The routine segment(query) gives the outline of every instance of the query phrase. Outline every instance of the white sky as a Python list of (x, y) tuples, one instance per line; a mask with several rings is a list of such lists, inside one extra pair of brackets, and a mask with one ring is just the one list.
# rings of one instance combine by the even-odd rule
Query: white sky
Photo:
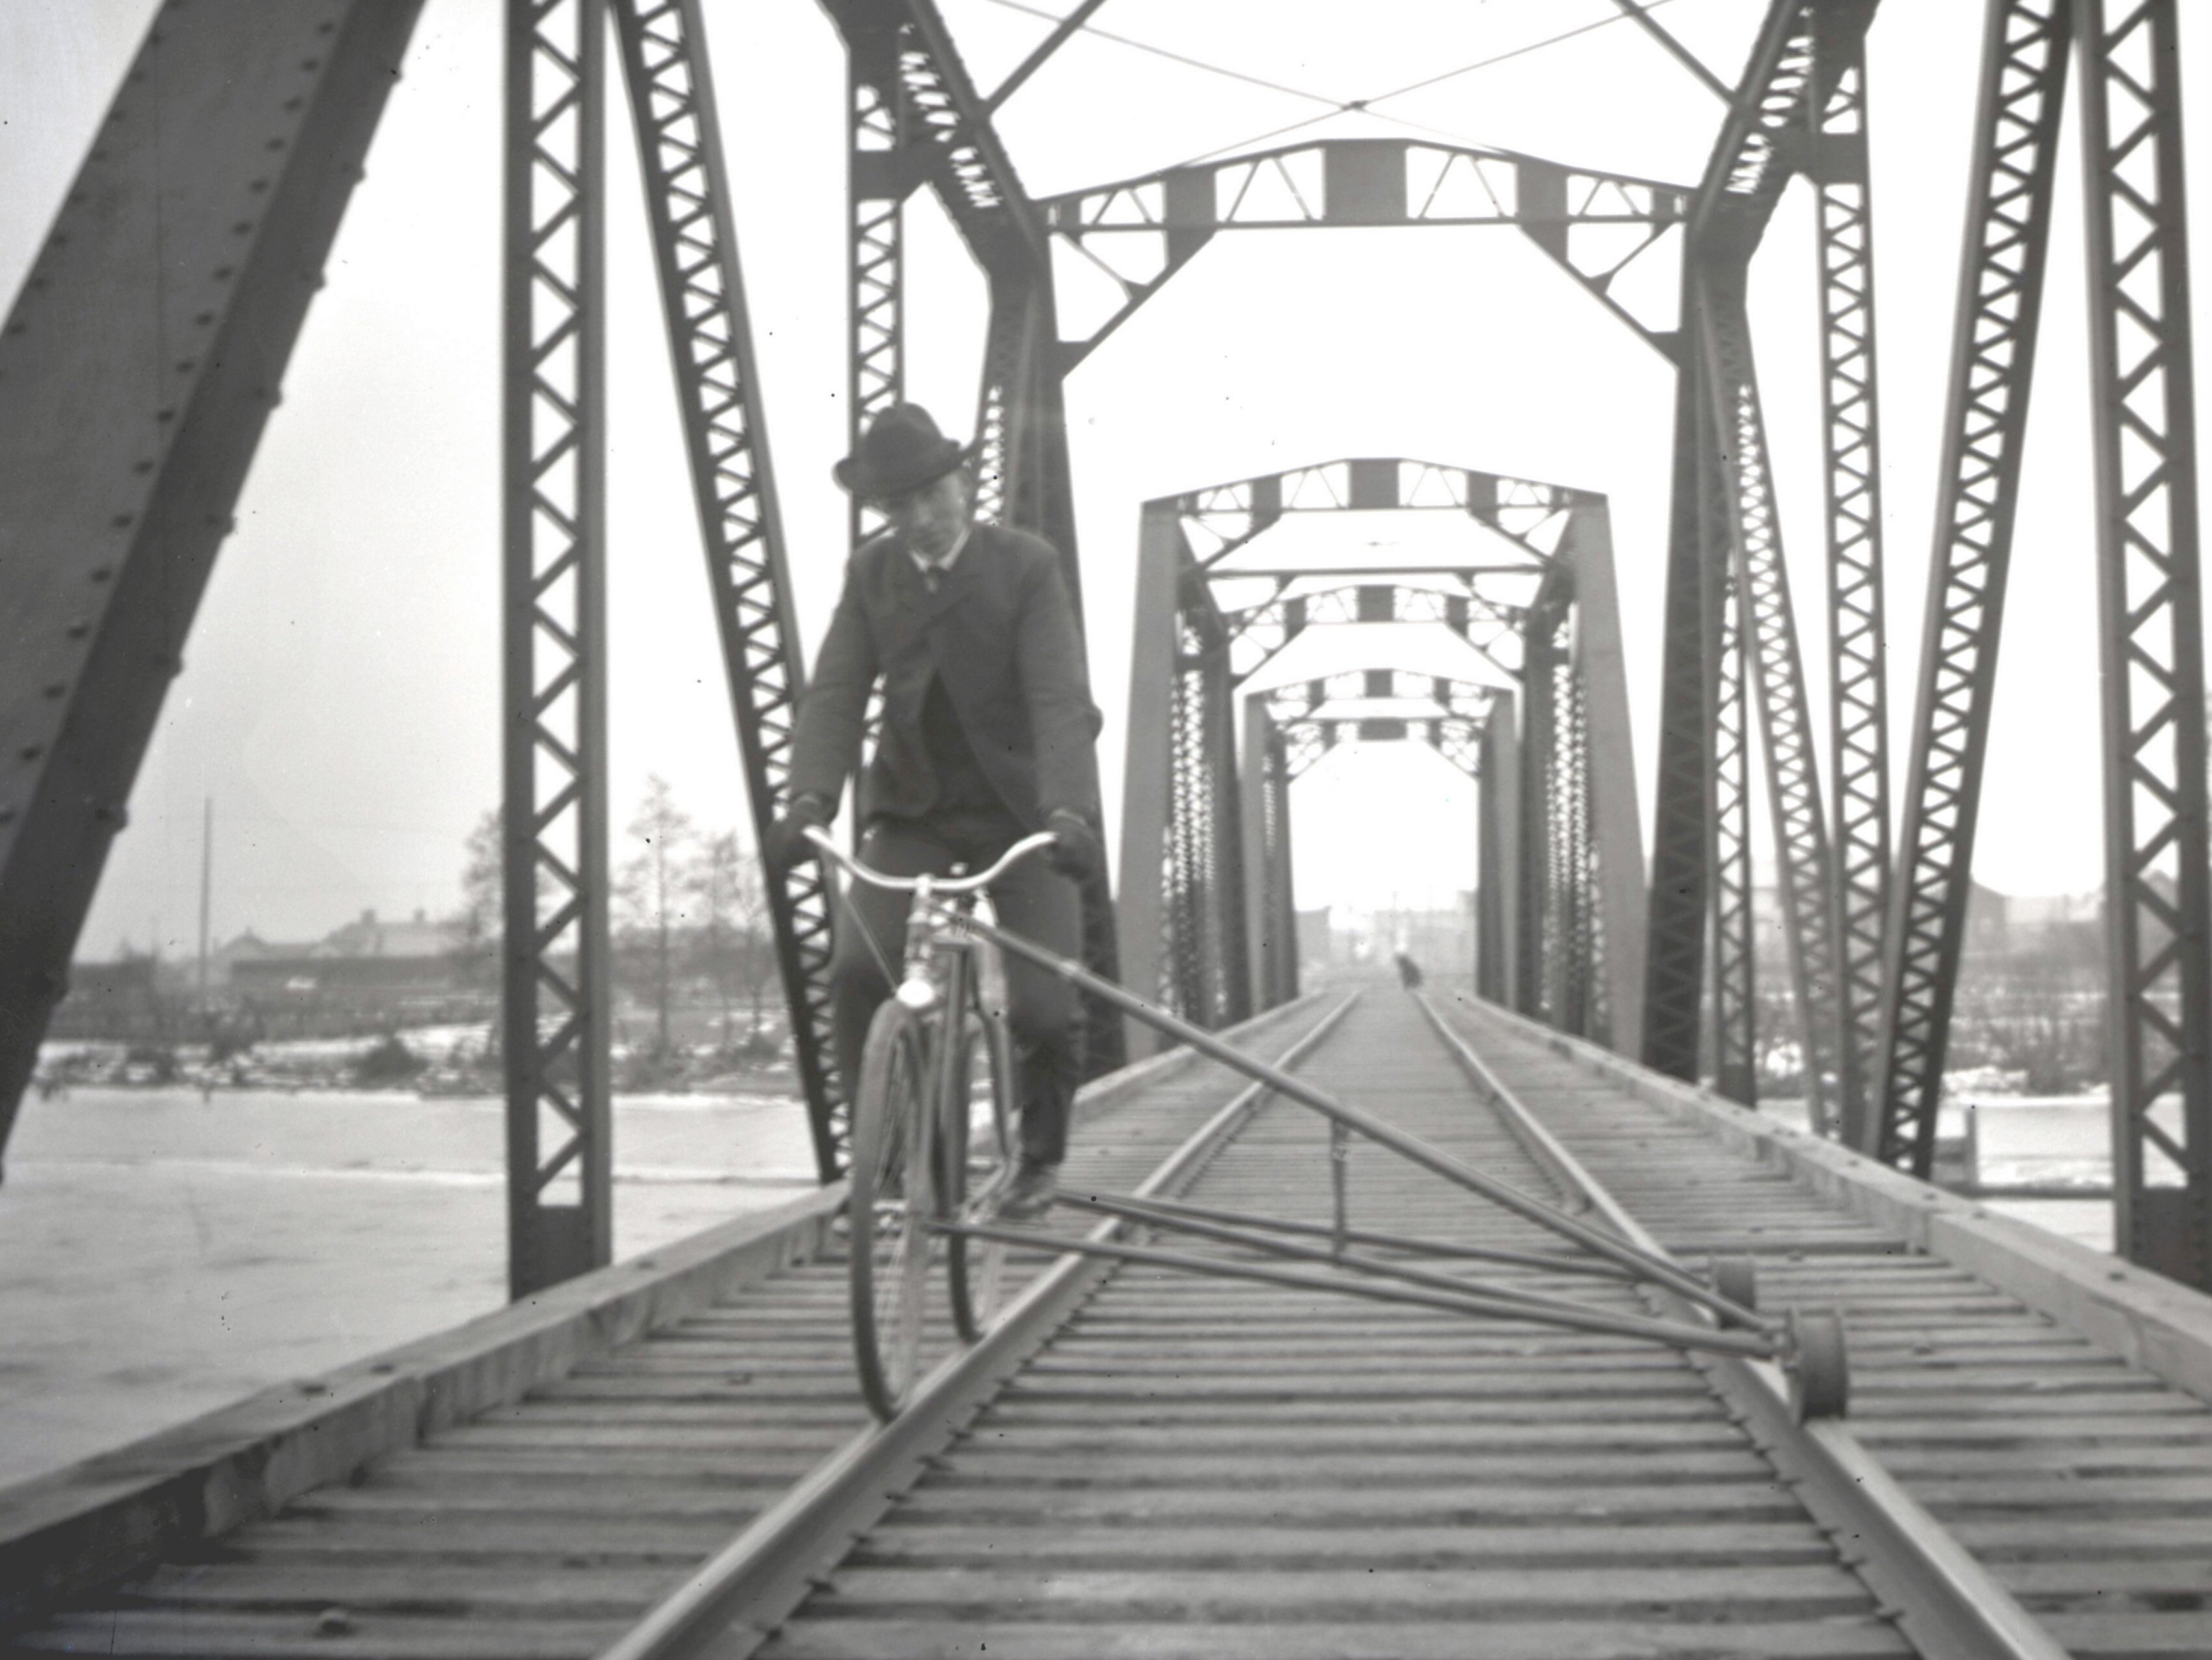
[[(313, 936), (360, 910), (451, 909), (467, 828), (497, 798), (499, 20), (497, 0), (429, 0), (214, 577), (80, 948), (193, 948), (202, 799), (216, 801), (215, 931)], [(1659, 359), (1510, 230), (1225, 233), (1071, 379), (1068, 403), (1109, 814), (1118, 811), (1137, 506), (1147, 497), (1346, 455), (1395, 453), (1600, 489), (1612, 496), (1644, 797), (1652, 785), (1671, 383)], [(827, 18), (801, 0), (708, 6), (768, 409), (810, 658), (842, 568), (843, 509), (828, 469), (845, 446), (842, 51)], [(2101, 875), (2077, 161), (2066, 157), (1977, 874), (2007, 892), (2081, 890)], [(611, 98), (612, 735), (617, 826), (654, 771), (708, 824), (737, 822), (739, 789), (623, 106)], [(1893, 723), (1901, 741), (1912, 701), (1981, 8), (1893, 2), (1871, 33)], [(1099, 27), (1333, 99), (1364, 98), (1613, 13), (1609, 0), (1368, 0), (1361, 5), (1113, 0)], [(1694, 184), (1720, 105), (1632, 26), (1619, 23), (1382, 106), (1455, 137)], [(1042, 195), (1146, 172), (1306, 118), (1325, 106), (1082, 36), (1007, 106), (1001, 127), (1027, 185)], [(152, 9), (150, 0), (0, 0), (0, 293), (13, 294)], [(1433, 754), (1385, 745), (1329, 758), (1297, 790), (1301, 903), (1440, 903), (1474, 879), (1472, 790)], [(1795, 186), (1755, 269), (1754, 312), (1816, 721), (1825, 723), (1815, 333), (1808, 203)], [(982, 286), (933, 206), (909, 209), (909, 392), (962, 433), (972, 421)], [(1282, 662), (1285, 679), (1373, 663), (1462, 673), (1472, 658), (1405, 629), (1340, 631)], [(1048, 26), (1002, 0), (946, 0), (945, 11), (981, 84), (993, 85)], [(1658, 15), (1732, 77), (1762, 8), (1758, 0), (1668, 0)], [(1346, 115), (1296, 136), (1419, 135)], [(2212, 159), (2191, 143), (2200, 211)], [(2193, 31), (2185, 74), (2212, 72)]]

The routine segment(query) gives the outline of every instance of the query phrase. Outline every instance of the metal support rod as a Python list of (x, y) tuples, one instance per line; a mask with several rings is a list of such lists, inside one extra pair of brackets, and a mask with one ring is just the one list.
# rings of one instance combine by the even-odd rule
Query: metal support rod
[[(803, 661), (734, 226), (730, 190), (699, 0), (613, 0), (690, 468), (757, 845), (761, 847), (787, 795), (793, 721), (803, 684)], [(762, 874), (790, 1021), (796, 1070), (807, 1106), (817, 1172), (827, 1182), (842, 1168), (848, 1130), (842, 1086), (836, 1073), (830, 1012), (830, 910), (826, 872), (812, 861)]]
[[(1617, 1265), (1564, 1252), (1508, 1251), (1347, 1227), (1341, 1232), (1346, 1242), (1440, 1258), (1467, 1259), (1607, 1280), (1614, 1283), (1633, 1283), (1636, 1275)], [(1250, 1229), (1325, 1239), (1336, 1237), (1336, 1227), (1146, 1197), (1139, 1201), (1121, 1200), (1116, 1203), (1141, 1203), (1146, 1209), (1172, 1217), (1188, 1217)], [(1098, 1197), (1062, 1191), (1057, 1202), (1079, 1208), (1092, 1208)]]
[(1611, 1316), (1568, 1305), (1538, 1311), (1517, 1301), (1365, 1281), (1341, 1275), (1303, 1272), (1232, 1259), (1091, 1239), (1075, 1239), (988, 1224), (954, 1222), (942, 1225), (944, 1232), (1027, 1248), (1046, 1247), (1066, 1252), (1216, 1277), (1340, 1294), (1490, 1318), (1540, 1324), (1572, 1330), (1654, 1341), (1675, 1348), (1765, 1359), (1778, 1358), (1778, 1344), (1771, 1337), (1705, 1326), (1628, 1316)]
[(1822, 400), (1826, 516), (1831, 780), (1834, 796), (1832, 912), (1838, 1031), (1838, 1112), (1841, 1137), (1854, 1147), (1864, 1142), (1871, 1072), (1878, 1044), (1890, 856), (1887, 718), (1874, 262), (1863, 18), (1852, 27), (1837, 7), (1810, 9), (1816, 84), (1826, 90), (1810, 113), (1809, 172), (1814, 189), (1821, 318)]
[(1918, 690), (1887, 928), (1879, 1073), (1880, 1109), (1863, 1149), (1924, 1177), (1933, 1166), (1937, 1111), (1971, 883), (1971, 868), (2036, 344), (2072, 0), (1987, 0), (1972, 165)]
[(1742, 1312), (1668, 1260), (1624, 1245), (1618, 1238), (1474, 1167), (1367, 1112), (1343, 1102), (1278, 1067), (1259, 1061), (1206, 1032), (1092, 975), (1079, 963), (1062, 958), (991, 924), (970, 917), (962, 925), (985, 940), (1097, 996), (1109, 999), (1127, 1014), (1272, 1090), (1351, 1129), (1446, 1180), (1478, 1195), (1631, 1271), (1641, 1279), (1665, 1287), (1717, 1313), (1739, 1316)]
[(985, 106), (987, 113), (994, 113), (1066, 43), (1105, 3), (1105, 0), (1085, 0), (1067, 14), (988, 96)]
[[(2174, 0), (2123, 0), (2110, 17), (2105, 0), (2076, 0), (2096, 464), (2106, 855), (2107, 995), (2117, 1246), (2128, 1257), (2199, 1287), (2212, 1284), (2212, 918), (2208, 913), (2206, 735), (2194, 376), (2177, 18)], [(2176, 1096), (2179, 1112), (2169, 1124), (2154, 1110)]]
[(503, 817), (504, 1004), (510, 1291), (516, 1299), (611, 1260), (611, 1033), (605, 614), (604, 118), (605, 13), (603, 0), (511, 0), (507, 9), (504, 397), (505, 785)]
[[(1192, 1215), (1185, 1207), (1161, 1206), (1109, 1194), (1090, 1193), (1060, 1199), (1071, 1206), (1230, 1245), (1287, 1261), (1334, 1267), (1451, 1295), (1472, 1297), (1524, 1310), (1531, 1318), (1574, 1323), (1604, 1312), (1557, 1295), (1517, 1288), (1492, 1281), (1471, 1281), (1459, 1275), (1346, 1251), (1343, 1228), (1332, 1229), (1328, 1249), (1294, 1245), (1272, 1235), (1281, 1231), (1268, 1227), (1258, 1230), (1223, 1224)], [(1739, 1321), (1773, 1339), (1783, 1329), (1783, 1322), (1757, 1316), (1747, 1308)], [(1342, 1163), (1336, 1148), (1348, 1144), (1349, 1133), (1341, 1124), (1330, 1124), (1332, 1166)]]
[(1613, 0), (1617, 9), (1644, 31), (1708, 89), (1725, 103), (1733, 103), (1734, 94), (1729, 86), (1650, 15), (1646, 6), (1638, 0)]

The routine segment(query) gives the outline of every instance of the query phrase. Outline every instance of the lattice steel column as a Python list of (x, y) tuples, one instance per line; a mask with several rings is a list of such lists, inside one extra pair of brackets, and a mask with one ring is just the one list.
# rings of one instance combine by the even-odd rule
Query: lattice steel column
[[(1711, 595), (1703, 507), (1707, 477), (1717, 462), (1705, 439), (1711, 425), (1702, 353), (1689, 351), (1677, 373), (1666, 591), (1662, 600), (1662, 685), (1643, 1010), (1642, 1061), (1655, 1070), (1691, 1081), (1698, 1078), (1707, 936), (1711, 924), (1715, 682), (1710, 651), (1714, 632), (1708, 611)], [(1691, 274), (1685, 270), (1684, 293), (1692, 293)]]
[(1852, 27), (1832, 6), (1811, 8), (1816, 84), (1825, 89), (1813, 121), (1808, 167), (1814, 185), (1820, 291), (1827, 548), (1831, 755), (1834, 797), (1834, 916), (1838, 1028), (1838, 1108), (1842, 1138), (1855, 1146), (1863, 1142), (1869, 1105), (1868, 1081), (1879, 1035), (1890, 854), (1885, 640), (1873, 249), (1863, 19)]
[(2069, 0), (1989, 0), (1964, 259), (1958, 299), (1942, 481), (1916, 713), (1893, 881), (1880, 1054), (1881, 1112), (1867, 1151), (1925, 1176), (1932, 1166), (1938, 1103), (1970, 887), (1972, 854), (2048, 238), (2052, 175), (2070, 29)]
[(1556, 1027), (1575, 1036), (1590, 1033), (1595, 965), (1592, 912), (1595, 908), (1594, 863), (1591, 855), (1587, 728), (1581, 684), (1570, 653), (1560, 653), (1551, 664), (1552, 700), (1555, 724), (1547, 812), (1550, 826), (1551, 873), (1547, 937), (1549, 1019)]
[[(902, 203), (911, 187), (898, 77), (895, 71), (896, 33), (856, 34), (848, 45), (848, 439), (853, 447), (872, 420), (903, 398)], [(848, 501), (849, 536), (855, 545), (882, 525), (882, 518), (854, 494)]]
[(1531, 607), (1524, 622), (1519, 803), (1518, 871), (1516, 928), (1515, 1008), (1532, 1018), (1545, 1018), (1550, 993), (1548, 924), (1553, 912), (1550, 803), (1557, 728), (1553, 671), (1560, 655), (1556, 637), (1560, 618), (1557, 607), (1540, 602)]
[(1294, 870), (1294, 847), (1290, 791), (1291, 779), (1286, 745), (1281, 732), (1271, 730), (1267, 737), (1262, 790), (1265, 810), (1267, 868), (1267, 895), (1276, 948), (1269, 978), (1270, 1006), (1279, 1006), (1296, 999), (1300, 993), (1301, 969)]
[[(2124, 0), (2109, 15), (2104, 0), (2077, 0), (2099, 506), (2100, 616), (2105, 728), (2108, 994), (2118, 1248), (2129, 1257), (2200, 1287), (2212, 1281), (2212, 942), (2208, 936), (2205, 714), (2193, 361), (2176, 9), (2172, 0)], [(2153, 1109), (2176, 1096), (2179, 1113), (2162, 1123)]]
[(1169, 810), (1160, 878), (1164, 894), (1159, 957), (1166, 971), (1163, 987), (1168, 1006), (1184, 1019), (1210, 1030), (1222, 1023), (1216, 992), (1222, 974), (1218, 932), (1212, 925), (1218, 906), (1213, 778), (1207, 752), (1210, 726), (1202, 642), (1188, 616), (1178, 616), (1178, 654), (1173, 675)]
[(1839, 1027), (1832, 905), (1832, 864), (1807, 694), (1789, 591), (1763, 417), (1739, 273), (1714, 273), (1702, 284), (1696, 311), (1714, 403), (1742, 634), (1758, 703), (1789, 960), (1813, 1126), (1831, 1134)]
[(1714, 744), (1711, 779), (1711, 1017), (1716, 1088), (1723, 1096), (1750, 1107), (1757, 1104), (1755, 956), (1749, 763), (1750, 720), (1745, 641), (1739, 588), (1732, 578), (1728, 540), (1721, 529), (1728, 512), (1717, 454), (1704, 471), (1709, 662), (1711, 665)]
[[(801, 642), (791, 603), (787, 562), (699, 0), (613, 0), (690, 462), (728, 686), (738, 730), (757, 847), (787, 802), (793, 722), (803, 681)], [(845, 1093), (836, 1072), (830, 1015), (830, 906), (823, 867), (811, 863), (763, 876), (793, 1031), (796, 1070), (807, 1101), (818, 1173), (827, 1182), (842, 1170), (848, 1133)]]
[(602, 0), (509, 0), (507, 44), (504, 474), (505, 722), (504, 1004), (511, 1294), (518, 1297), (611, 1261), (610, 978), (605, 636), (603, 161), (605, 14)]
[(1516, 934), (1519, 758), (1516, 727), (1516, 696), (1503, 688), (1495, 694), (1481, 740), (1478, 796), (1478, 845), (1477, 988), (1480, 995), (1504, 1006), (1515, 1003), (1513, 952)]

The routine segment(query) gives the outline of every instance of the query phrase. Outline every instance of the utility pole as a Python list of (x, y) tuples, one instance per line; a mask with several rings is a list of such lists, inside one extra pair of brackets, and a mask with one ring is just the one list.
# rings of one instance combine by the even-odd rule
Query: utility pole
[(211, 875), (212, 796), (204, 801), (203, 853), (199, 900), (198, 997), (199, 1014), (204, 1024), (210, 1014), (210, 956)]

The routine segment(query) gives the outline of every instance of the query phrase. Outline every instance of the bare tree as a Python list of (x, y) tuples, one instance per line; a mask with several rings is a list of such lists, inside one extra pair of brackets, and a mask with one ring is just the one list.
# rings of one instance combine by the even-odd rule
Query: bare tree
[(670, 785), (658, 775), (649, 775), (644, 797), (627, 830), (641, 850), (624, 863), (618, 882), (625, 908), (635, 925), (650, 935), (653, 952), (656, 1039), (653, 1055), (663, 1062), (672, 1054), (672, 930), (681, 917), (686, 894), (684, 856), (696, 835), (691, 818), (675, 802)]
[(702, 965), (715, 984), (721, 1002), (724, 1045), (732, 1047), (732, 1003), (733, 994), (745, 997), (750, 1007), (749, 1040), (758, 1041), (763, 1027), (765, 995), (775, 966), (767, 893), (758, 863), (732, 830), (714, 837), (701, 845), (690, 866), (690, 884), (702, 929)]

